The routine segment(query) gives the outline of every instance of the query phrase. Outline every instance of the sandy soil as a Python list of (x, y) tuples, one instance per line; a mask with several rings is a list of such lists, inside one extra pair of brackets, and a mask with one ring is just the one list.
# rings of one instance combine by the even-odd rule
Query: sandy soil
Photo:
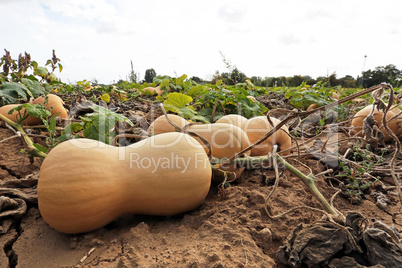
[[(278, 219), (269, 219), (264, 208), (265, 198), (272, 189), (275, 176), (274, 171), (269, 169), (256, 169), (245, 171), (237, 181), (232, 183), (223, 191), (218, 191), (216, 185), (212, 186), (205, 202), (195, 210), (184, 214), (171, 217), (161, 217), (137, 215), (127, 215), (94, 232), (76, 235), (63, 234), (49, 227), (42, 218), (36, 203), (27, 202), (27, 211), (21, 219), (13, 221), (11, 228), (4, 234), (0, 234), (0, 267), (7, 267), (233, 267), (276, 267), (276, 253), (293, 228), (302, 223), (309, 224), (321, 219), (322, 213), (303, 209), (292, 212)], [(24, 151), (25, 147), (21, 138), (14, 138), (0, 144), (0, 182), (22, 180), (28, 175), (36, 179), (42, 160), (36, 157), (32, 163)], [(322, 209), (321, 204), (312, 196), (300, 179), (285, 171), (286, 176), (281, 179), (275, 195), (270, 203), (273, 213), (277, 214), (302, 204)], [(401, 217), (395, 219), (375, 205), (375, 200), (367, 193), (360, 204), (352, 204), (348, 199), (338, 196), (333, 205), (343, 213), (350, 211), (358, 211), (370, 220), (380, 220), (389, 225), (394, 224), (398, 230), (402, 232), (402, 222)], [(328, 200), (336, 192), (322, 176), (316, 181), (317, 186)], [(304, 158), (303, 162), (312, 168), (315, 174), (323, 171), (328, 168), (314, 159)], [(15, 134), (3, 126), (0, 130), (0, 141)], [(388, 207), (392, 213), (397, 211), (397, 200), (395, 196), (389, 195), (391, 201)], [(291, 162), (302, 171), (308, 173), (307, 168), (295, 162)], [(36, 142), (43, 142), (42, 138), (34, 138)]]

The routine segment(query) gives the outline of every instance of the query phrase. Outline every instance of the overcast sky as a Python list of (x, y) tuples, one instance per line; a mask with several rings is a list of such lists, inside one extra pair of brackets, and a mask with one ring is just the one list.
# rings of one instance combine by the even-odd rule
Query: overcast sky
[[(19, 0), (0, 0), (0, 55), (9, 50), (13, 58), (17, 58), (19, 53), (26, 51), (42, 66), (51, 56), (54, 48), (65, 70), (56, 74), (63, 82), (70, 83), (86, 79), (108, 84), (121, 79), (126, 79), (131, 70), (130, 59), (134, 68), (143, 80), (146, 69), (153, 68), (158, 75), (180, 76), (184, 74), (209, 79), (216, 71), (227, 72), (220, 51), (241, 71), (250, 77), (309, 75), (314, 78), (336, 72), (339, 78), (348, 74), (356, 77), (364, 69), (372, 69), (377, 66), (393, 64), (402, 70), (402, 0), (343, 0), (285, 0), (281, 1), (259, 0), (238, 1), (210, 0), (195, 1), (175, 0)], [(364, 67), (364, 55), (368, 58)]]

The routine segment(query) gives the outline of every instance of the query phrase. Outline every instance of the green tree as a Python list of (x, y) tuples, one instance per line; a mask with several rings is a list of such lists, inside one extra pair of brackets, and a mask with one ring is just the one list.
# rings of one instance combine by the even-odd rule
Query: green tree
[(275, 79), (274, 85), (279, 87), (284, 86), (288, 86), (286, 77), (285, 76), (281, 76), (276, 78)]
[(344, 88), (353, 88), (357, 86), (357, 82), (351, 75), (347, 75), (339, 79), (340, 85)]
[(262, 81), (261, 86), (266, 87), (274, 87), (275, 85), (275, 77), (265, 77)]
[(214, 75), (212, 75), (211, 80), (210, 84), (211, 82), (211, 84), (215, 84), (218, 82), (216, 81), (223, 80), (224, 77), (223, 76), (218, 70), (216, 70)]
[(238, 83), (244, 83), (247, 78), (247, 77), (244, 73), (240, 72), (237, 68), (234, 68), (231, 73), (230, 76), (231, 83), (234, 85)]
[(401, 85), (402, 73), (401, 71), (397, 69), (395, 65), (390, 64), (386, 66), (379, 66), (372, 70), (371, 69), (362, 73), (362, 78), (361, 76), (363, 88), (364, 87), (370, 87), (379, 84), (383, 82), (389, 83), (395, 87)]
[(262, 81), (263, 81), (261, 77), (253, 76), (250, 78), (250, 81), (256, 86), (262, 86)]
[(301, 84), (304, 80), (302, 76), (300, 75), (295, 75), (292, 77), (287, 78), (287, 79), (289, 86), (297, 87), (301, 85)]
[(199, 84), (203, 83), (204, 81), (200, 78), (196, 76), (192, 76), (190, 79), (195, 82)]
[(328, 79), (327, 81), (329, 82), (329, 86), (334, 87), (340, 85), (340, 81), (337, 78), (337, 76), (335, 72), (331, 74), (327, 79)]
[(154, 78), (156, 77), (156, 73), (154, 69), (152, 67), (151, 69), (147, 69), (145, 72), (145, 76), (144, 78), (145, 82), (150, 83), (152, 83)]

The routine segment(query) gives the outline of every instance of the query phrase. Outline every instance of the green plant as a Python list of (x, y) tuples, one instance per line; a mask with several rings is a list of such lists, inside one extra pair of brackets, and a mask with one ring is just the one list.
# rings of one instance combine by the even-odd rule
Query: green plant
[(3, 67), (3, 72), (0, 72), (0, 100), (3, 104), (16, 103), (22, 100), (26, 101), (30, 98), (35, 98), (52, 90), (65, 87), (63, 83), (59, 82), (54, 72), (57, 68), (60, 72), (63, 70), (63, 66), (59, 63), (60, 59), (56, 57), (54, 49), (52, 59), (47, 60), (46, 66), (50, 65), (51, 71), (44, 67), (39, 66), (37, 62), (31, 60), (30, 54), (26, 53), (24, 55), (20, 54), (18, 60), (12, 59), (10, 52), (5, 49), (5, 55), (1, 58), (0, 67)]
[(330, 88), (326, 87), (326, 83), (318, 82), (314, 87), (308, 86), (304, 81), (299, 87), (295, 88), (289, 88), (285, 87), (277, 91), (282, 91), (285, 95), (286, 98), (290, 99), (290, 102), (294, 107), (299, 108), (306, 110), (310, 104), (316, 103), (320, 106), (323, 106), (329, 103), (334, 101), (331, 94), (339, 88)]
[(363, 193), (365, 189), (369, 188), (372, 184), (380, 179), (378, 176), (374, 181), (367, 181), (363, 179), (370, 171), (373, 167), (383, 162), (383, 156), (386, 150), (382, 150), (382, 154), (379, 156), (374, 155), (369, 149), (370, 144), (364, 149), (360, 149), (360, 142), (357, 142), (355, 146), (353, 146), (353, 154), (352, 158), (356, 163), (359, 162), (359, 165), (353, 165), (351, 166), (344, 161), (340, 161), (340, 167), (343, 172), (335, 176), (344, 179), (347, 195), (350, 197), (351, 203), (353, 200), (360, 199), (360, 197)]
[(236, 66), (220, 51), (221, 56), (222, 60), (229, 72), (230, 73), (222, 73), (222, 78), (227, 85), (235, 85), (239, 83), (244, 83), (247, 78), (247, 77), (244, 73), (240, 72)]
[(107, 144), (111, 144), (113, 139), (117, 134), (113, 129), (115, 124), (120, 121), (121, 122), (125, 122), (132, 126), (134, 125), (128, 118), (123, 115), (115, 113), (104, 107), (97, 105), (93, 105), (89, 107), (95, 112), (87, 114), (85, 117), (80, 117), (82, 122), (78, 123), (72, 123), (65, 128), (62, 132), (62, 136), (66, 138), (70, 137), (73, 133), (83, 130), (83, 134), (85, 138), (96, 140), (103, 142)]
[[(46, 107), (48, 101), (47, 96), (44, 105), (40, 104), (25, 103), (14, 108), (10, 110), (9, 115), (15, 111), (19, 113), (17, 124), (21, 124), (23, 120), (27, 118), (28, 116), (32, 116), (40, 119), (43, 123), (48, 132), (48, 136), (45, 141), (46, 145), (50, 148), (52, 148), (65, 139), (64, 137), (57, 137), (56, 122), (55, 117), (58, 114), (52, 114)], [(34, 142), (34, 146), (39, 150), (45, 153), (47, 152), (46, 148)]]
[(173, 112), (186, 119), (197, 120), (203, 122), (207, 122), (204, 117), (200, 115), (195, 111), (194, 107), (190, 105), (193, 101), (193, 98), (185, 94), (174, 92), (173, 93), (169, 93), (163, 103), (165, 111), (168, 112)]
[(261, 115), (268, 110), (259, 102), (254, 102), (247, 97), (256, 95), (255, 91), (249, 90), (241, 86), (225, 86), (220, 82), (218, 81), (217, 85), (198, 85), (191, 88), (185, 93), (193, 98), (195, 100), (193, 105), (204, 118), (209, 121), (218, 119), (225, 114), (240, 114), (245, 117), (248, 118)]
[(131, 66), (131, 71), (130, 69), (129, 77), (128, 77), (130, 82), (132, 82), (136, 83), (139, 78), (139, 74), (137, 74), (134, 70), (132, 60), (130, 60)]

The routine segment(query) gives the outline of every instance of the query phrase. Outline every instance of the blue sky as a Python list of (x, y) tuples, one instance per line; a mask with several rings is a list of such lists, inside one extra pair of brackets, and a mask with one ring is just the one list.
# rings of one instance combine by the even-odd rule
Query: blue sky
[(365, 69), (371, 69), (381, 65), (393, 64), (402, 70), (402, 54), (400, 49), (402, 41), (402, 2), (397, 0), (367, 1), (292, 0), (276, 1), (265, 0), (233, 1), (210, 0), (198, 1), (173, 0), (167, 1), (158, 0), (142, 1), (132, 0), (0, 0), (1, 48), (9, 50), (14, 58), (26, 50), (41, 66), (50, 58), (54, 48), (64, 67), (63, 73), (56, 73), (64, 82), (71, 83), (86, 79), (108, 84), (121, 79), (126, 79), (130, 71), (132, 59), (134, 70), (143, 78), (146, 69), (153, 68), (160, 75), (180, 76), (184, 74), (208, 80), (216, 71), (227, 72), (220, 51), (247, 76), (286, 76), (301, 75), (322, 76), (336, 72), (339, 78), (347, 74), (355, 76), (362, 72), (364, 55), (368, 55)]

